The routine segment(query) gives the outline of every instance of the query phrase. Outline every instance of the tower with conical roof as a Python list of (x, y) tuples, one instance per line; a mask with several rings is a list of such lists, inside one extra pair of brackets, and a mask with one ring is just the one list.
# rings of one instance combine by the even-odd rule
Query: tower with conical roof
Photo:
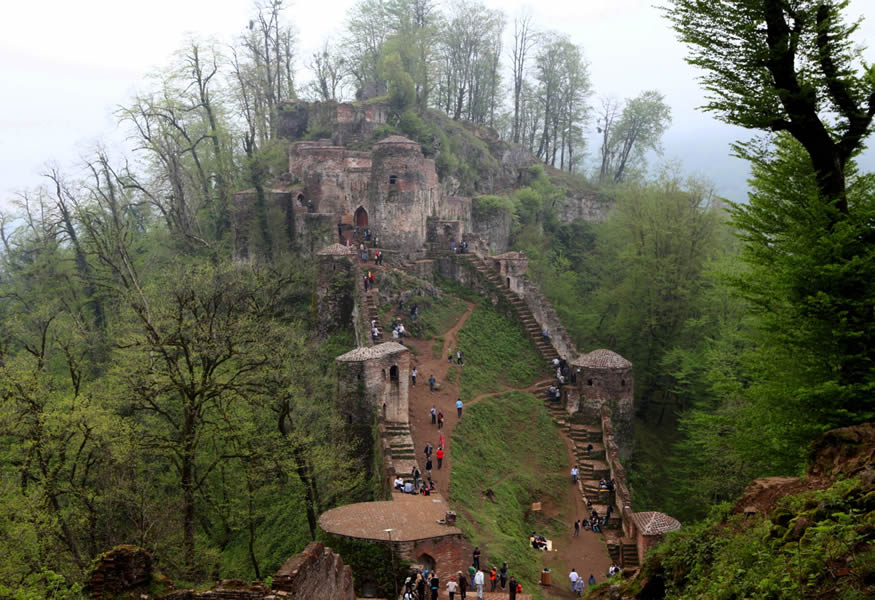
[(579, 409), (586, 423), (599, 424), (602, 406), (608, 406), (611, 410), (613, 423), (621, 450), (631, 448), (633, 429), (634, 403), (634, 383), (632, 363), (617, 353), (607, 349), (598, 349), (578, 357), (571, 362), (571, 366), (575, 370), (577, 386), (580, 400)]

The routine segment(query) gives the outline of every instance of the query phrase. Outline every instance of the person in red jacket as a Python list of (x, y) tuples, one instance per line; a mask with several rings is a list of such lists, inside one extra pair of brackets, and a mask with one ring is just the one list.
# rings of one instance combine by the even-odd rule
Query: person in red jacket
[(442, 464), (444, 456), (444, 451), (440, 446), (436, 452), (437, 464), (437, 468), (440, 469), (442, 468)]

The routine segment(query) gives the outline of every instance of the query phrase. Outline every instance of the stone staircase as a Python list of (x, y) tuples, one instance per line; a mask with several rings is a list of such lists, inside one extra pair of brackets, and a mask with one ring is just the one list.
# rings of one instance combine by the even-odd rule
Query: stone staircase
[(390, 458), (396, 474), (400, 475), (403, 480), (413, 482), (412, 471), (413, 466), (418, 464), (416, 457), (416, 451), (408, 423), (399, 423), (389, 422), (385, 424), (385, 436), (389, 442), (389, 450)]
[(639, 567), (638, 552), (635, 540), (621, 537), (608, 537), (606, 540), (608, 551), (612, 561), (620, 565), (626, 569)]

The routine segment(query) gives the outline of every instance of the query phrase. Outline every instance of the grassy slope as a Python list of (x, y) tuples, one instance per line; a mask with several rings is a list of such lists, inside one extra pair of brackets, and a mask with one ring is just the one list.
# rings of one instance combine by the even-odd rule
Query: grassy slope
[[(510, 392), (482, 400), (470, 406), (453, 435), (453, 471), (450, 499), (464, 514), (459, 523), (469, 540), (485, 548), (489, 563), (508, 562), (512, 574), (522, 579), (525, 592), (537, 594), (540, 554), (529, 546), (528, 537), (532, 530), (549, 532), (554, 525), (537, 522), (529, 510), (532, 502), (551, 497), (554, 490), (564, 490), (564, 474), (567, 458), (560, 436), (542, 404), (533, 395), (520, 392)], [(494, 491), (494, 503), (484, 497), (481, 492), (487, 489)]]
[(539, 367), (542, 361), (536, 350), (514, 321), (500, 314), (491, 307), (481, 303), (475, 309), (459, 332), (459, 347), (463, 353), (464, 365), (462, 369), (460, 394), (463, 401), (468, 401), (481, 394), (501, 391), (506, 386), (517, 388), (526, 387), (535, 382), (542, 373)]

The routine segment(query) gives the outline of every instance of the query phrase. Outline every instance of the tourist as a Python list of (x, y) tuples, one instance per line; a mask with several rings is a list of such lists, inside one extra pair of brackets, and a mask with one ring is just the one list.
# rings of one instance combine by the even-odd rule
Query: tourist
[(372, 330), (372, 339), (375, 343), (376, 342), (380, 334), (379, 330), (376, 326)]
[[(480, 570), (478, 565), (478, 569), (474, 578), (474, 582), (477, 592), (477, 599), (482, 600), (483, 599), (484, 583), (484, 574), (482, 570)], [(476, 561), (479, 563), (479, 556)], [(475, 550), (475, 551), (479, 553), (479, 550)]]
[(549, 340), (549, 336), (547, 328), (543, 328), (541, 333), (543, 342), (548, 342)]
[(511, 576), (509, 582), (509, 600), (515, 600), (517, 593), (517, 587), (518, 583), (514, 576)]
[(473, 564), (468, 567), (468, 574), (473, 586), (473, 583), (477, 569), (474, 565), (475, 564)]
[(455, 240), (451, 240), (450, 247), (452, 252), (455, 253), (456, 251), (456, 244)]
[(554, 358), (552, 361), (553, 368), (558, 368), (560, 363), (559, 359), (558, 358)]
[(501, 590), (505, 592), (507, 581), (507, 577), (508, 567), (507, 562), (504, 562), (502, 566), (499, 570), (499, 577)]
[(366, 293), (369, 290), (370, 282), (369, 278), (366, 275), (363, 279), (364, 285), (364, 289)]
[(439, 447), (436, 453), (437, 462), (437, 466), (439, 470), (442, 468), (442, 464), (444, 456), (444, 451), (442, 447)]
[(413, 478), (413, 489), (415, 490), (419, 488), (419, 484), (421, 476), (421, 473), (417, 465), (414, 465), (411, 474)]
[(424, 481), (423, 483), (420, 492), (422, 495), (426, 496), (430, 496), (431, 489)]
[(461, 350), (457, 350), (456, 354), (457, 360), (457, 364), (459, 365), (463, 365), (463, 361), (462, 354)]
[(575, 585), (576, 583), (579, 579), (580, 578), (578, 574), (574, 568), (572, 568), (570, 573), (569, 574), (569, 579), (571, 584), (572, 590), (573, 591), (575, 591)]
[(425, 579), (423, 575), (418, 575), (416, 586), (417, 596), (419, 600), (424, 600), (425, 596)]
[(399, 333), (397, 328), (394, 328), (392, 333), (393, 337), (393, 339), (396, 343), (400, 341), (399, 338)]
[(432, 473), (431, 474), (433, 464), (431, 458), (429, 458), (431, 457), (427, 458), (425, 466), (428, 479), (431, 479)]
[(444, 422), (444, 416), (442, 412), (443, 411), (438, 411), (437, 418), (437, 425), (439, 430), (442, 429)]
[(411, 373), (412, 385), (416, 387), (416, 379), (418, 375), (418, 371), (416, 367), (414, 367)]
[[(434, 405), (430, 410), (431, 422), (433, 425), (436, 424), (437, 410)], [(434, 376), (432, 375), (429, 380), (430, 387), (433, 389)]]
[(455, 593), (459, 590), (459, 586), (454, 577), (451, 576), (449, 581), (447, 582), (446, 589), (449, 596), (449, 600), (454, 600)]
[[(434, 392), (436, 380), (434, 376), (434, 374), (432, 374), (429, 378), (428, 382), (429, 380), (430, 392)], [(433, 419), (432, 423), (434, 424), (435, 420)]]
[(408, 481), (404, 483), (404, 486), (402, 492), (408, 494), (416, 494), (416, 488), (415, 484), (409, 481)]
[(458, 398), (456, 403), (457, 413), (459, 420), (462, 416), (463, 407), (463, 403), (460, 398)]
[(436, 600), (438, 599), (440, 580), (436, 573), (437, 572), (433, 572), (429, 582), (430, 592), (431, 590), (431, 599)]
[(448, 349), (448, 356), (447, 354), (448, 363), (452, 363), (453, 362), (452, 355), (452, 348)]
[(572, 482), (575, 484), (577, 484), (579, 476), (579, 470), (577, 466), (578, 465), (574, 465), (571, 470), (571, 474)]
[(432, 454), (433, 450), (433, 447), (430, 442), (427, 442), (424, 451), (426, 458), (430, 458)]
[(496, 589), (497, 581), (497, 572), (495, 566), (493, 565), (490, 570), (489, 580), (490, 582), (490, 592), (494, 593)]
[(581, 527), (581, 523), (580, 519), (579, 519), (574, 522), (574, 531), (573, 536), (575, 537), (579, 537)]
[(406, 337), (406, 331), (403, 325), (403, 323), (399, 323), (398, 326), (399, 335), (402, 337)]
[(442, 433), (439, 433), (439, 447), (441, 448), (445, 448), (444, 437)]
[(475, 547), (473, 551), (473, 565), (476, 571), (480, 569), (480, 558), (481, 552), (479, 547)]
[(596, 581), (596, 577), (595, 579), (594, 574), (591, 574), (589, 577), (587, 584), (591, 586), (595, 586), (597, 582)]
[(404, 482), (400, 475), (396, 475), (396, 477), (394, 481), (394, 488), (397, 490), (402, 490), (403, 486), (404, 486)]
[(613, 505), (609, 503), (606, 513), (605, 522), (611, 517), (613, 510)]
[(612, 577), (622, 572), (619, 566), (612, 562), (612, 564), (608, 572), (609, 576)]
[(410, 312), (410, 316), (411, 320), (415, 320), (416, 317), (418, 313), (418, 306), (415, 302), (411, 307)]
[(466, 596), (468, 587), (468, 581), (464, 574), (460, 570), (457, 574), (459, 587), (460, 596), (461, 600), (466, 600)]
[(572, 585), (572, 589), (577, 595), (577, 597), (581, 597), (583, 595), (584, 587), (584, 582), (582, 577), (579, 577)]
[(588, 443), (587, 447), (586, 448), (586, 452), (587, 456), (591, 455), (591, 453), (594, 447), (592, 443)]

